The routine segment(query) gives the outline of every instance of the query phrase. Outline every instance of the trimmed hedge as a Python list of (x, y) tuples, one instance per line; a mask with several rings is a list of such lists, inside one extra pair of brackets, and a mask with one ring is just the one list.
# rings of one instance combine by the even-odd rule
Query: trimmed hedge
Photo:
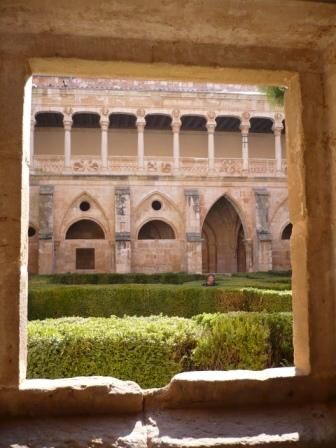
[(291, 312), (291, 291), (283, 291), (264, 290), (253, 288), (229, 289), (220, 287), (212, 288), (197, 286), (149, 285), (136, 285), (79, 285), (75, 286), (57, 285), (47, 285), (42, 288), (35, 287), (30, 289), (28, 299), (28, 314), (29, 320), (64, 317), (69, 316), (94, 317), (108, 317), (112, 315), (121, 317), (125, 315), (134, 316), (148, 316), (162, 313), (167, 316), (176, 316), (188, 318), (203, 313), (243, 311)]
[(165, 386), (173, 375), (184, 370), (225, 369), (245, 368), (254, 369), (261, 369), (273, 366), (288, 365), (293, 362), (292, 337), (292, 319), (290, 314), (242, 313), (235, 313), (208, 315), (204, 314), (191, 319), (162, 317), (162, 316), (118, 318), (114, 316), (109, 318), (69, 318), (30, 322), (28, 328), (29, 332), (28, 345), (28, 378), (51, 378), (96, 375), (114, 376), (124, 380), (134, 380), (144, 388)]
[(195, 345), (197, 338), (197, 324), (191, 320), (177, 318), (173, 319), (159, 316), (146, 318), (122, 318), (112, 317), (108, 319), (100, 318), (71, 318), (30, 322), (28, 327), (29, 331), (28, 348), (28, 378), (53, 378), (95, 375), (112, 376), (125, 380), (134, 380), (144, 387), (164, 386), (174, 374), (184, 370), (184, 360)]
[(184, 283), (204, 279), (203, 275), (199, 274), (177, 273), (168, 272), (166, 273), (149, 274), (139, 273), (128, 273), (124, 274), (118, 273), (100, 273), (82, 274), (72, 273), (43, 276), (36, 276), (36, 278), (44, 278), (48, 283), (72, 285), (75, 284), (79, 285), (82, 284), (154, 284), (158, 283), (163, 284), (182, 284)]

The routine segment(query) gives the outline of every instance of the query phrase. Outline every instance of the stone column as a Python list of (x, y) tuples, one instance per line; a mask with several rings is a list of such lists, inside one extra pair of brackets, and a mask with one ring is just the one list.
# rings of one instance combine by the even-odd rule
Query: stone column
[(131, 222), (130, 217), (131, 213), (130, 200), (130, 191), (129, 187), (121, 187), (115, 189), (115, 239), (116, 243), (115, 256), (115, 268), (117, 273), (126, 273), (131, 272)]
[(243, 170), (244, 174), (248, 174), (249, 163), (248, 161), (249, 157), (248, 142), (248, 135), (250, 127), (250, 115), (248, 112), (244, 112), (241, 117), (241, 122), (240, 126), (242, 138), (242, 148)]
[(138, 167), (141, 172), (144, 168), (144, 129), (146, 124), (145, 115), (145, 110), (140, 108), (137, 112), (137, 119), (136, 123), (138, 135), (137, 145), (138, 161)]
[(274, 134), (275, 140), (275, 150), (276, 170), (279, 174), (282, 170), (282, 153), (281, 134), (284, 127), (283, 124), (283, 115), (279, 113), (278, 113), (276, 114), (275, 115), (275, 120), (272, 129)]
[(174, 110), (172, 114), (173, 118), (172, 122), (173, 140), (173, 150), (174, 168), (174, 172), (178, 174), (180, 167), (180, 129), (181, 125), (180, 114), (179, 110)]
[(64, 115), (63, 119), (64, 131), (64, 165), (66, 169), (70, 170), (71, 166), (71, 130), (73, 121), (72, 119), (72, 115), (70, 114), (66, 114), (68, 115)]
[(272, 270), (272, 236), (269, 229), (268, 211), (269, 209), (269, 194), (266, 188), (255, 188), (256, 212), (256, 223), (257, 245), (257, 271), (267, 271)]
[(33, 167), (34, 165), (34, 144), (35, 130), (36, 120), (34, 116), (31, 120), (30, 139), (30, 167)]
[(215, 117), (216, 117), (215, 112), (212, 111), (207, 114), (207, 123), (206, 125), (208, 133), (208, 170), (209, 174), (214, 172), (215, 164), (215, 154), (214, 135), (215, 129), (217, 122), (216, 124)]
[(39, 247), (38, 274), (52, 274), (54, 270), (54, 253), (53, 230), (53, 203), (54, 187), (51, 185), (41, 185), (39, 193)]
[(187, 272), (192, 273), (202, 273), (202, 240), (201, 235), (200, 212), (200, 202), (198, 190), (191, 190), (187, 189), (185, 192), (185, 215), (186, 237), (186, 264)]
[(101, 166), (102, 170), (107, 170), (108, 166), (108, 132), (109, 122), (108, 118), (104, 117), (101, 117), (100, 121), (101, 131)]

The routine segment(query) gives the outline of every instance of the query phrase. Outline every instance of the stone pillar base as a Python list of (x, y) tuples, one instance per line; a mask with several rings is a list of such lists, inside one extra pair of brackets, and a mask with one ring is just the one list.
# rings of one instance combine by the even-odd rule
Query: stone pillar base
[(202, 273), (202, 241), (200, 235), (188, 234), (187, 233), (186, 252), (186, 265), (188, 273), (195, 273), (199, 274)]
[(125, 239), (119, 238), (116, 240), (115, 259), (115, 268), (117, 273), (131, 273), (131, 241)]
[(54, 242), (51, 240), (40, 240), (39, 245), (38, 268), (38, 273), (41, 275), (46, 275), (54, 273)]
[(272, 270), (273, 265), (272, 264), (272, 241), (270, 240), (259, 240), (258, 245), (258, 270), (264, 272), (266, 272)]

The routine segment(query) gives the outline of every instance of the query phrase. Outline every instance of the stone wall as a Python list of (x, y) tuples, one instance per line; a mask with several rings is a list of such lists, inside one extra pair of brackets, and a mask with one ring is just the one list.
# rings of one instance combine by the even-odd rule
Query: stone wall
[[(215, 272), (236, 272), (238, 268), (238, 233), (242, 225), (243, 242), (249, 240), (251, 244), (249, 259), (241, 262), (249, 271), (279, 269), (289, 270), (290, 266), (288, 242), (281, 241), (281, 231), (289, 221), (287, 202), (287, 186), (286, 181), (256, 179), (248, 182), (241, 180), (229, 181), (218, 178), (200, 178), (192, 183), (189, 179), (174, 178), (167, 180), (136, 177), (124, 179), (122, 185), (118, 179), (87, 176), (77, 176), (73, 178), (50, 176), (31, 176), (33, 186), (30, 195), (30, 223), (44, 223), (46, 198), (51, 208), (47, 210), (52, 232), (47, 235), (49, 239), (45, 240), (46, 229), (39, 238), (29, 238), (30, 259), (29, 272), (36, 272), (36, 261), (40, 261), (40, 273), (76, 272), (76, 248), (95, 248), (95, 272), (162, 272), (166, 271)], [(66, 232), (72, 224), (83, 219), (95, 221), (104, 232), (105, 240), (66, 240)], [(175, 235), (175, 240), (138, 240), (140, 228), (152, 220), (160, 220), (171, 226)], [(264, 184), (262, 192), (268, 201), (261, 200), (263, 207), (257, 224), (257, 208), (254, 190)], [(82, 211), (80, 207), (83, 202), (89, 203), (89, 210)], [(157, 211), (153, 207), (154, 202), (161, 204)], [(41, 232), (38, 224), (34, 224), (37, 233)], [(41, 195), (41, 189), (47, 191), (48, 195)], [(162, 250), (157, 250), (158, 244)]]
[[(127, 8), (123, 2), (103, 2), (98, 10), (88, 1), (47, 4), (39, 1), (22, 4), (19, 0), (3, 2), (0, 7), (0, 51), (2, 63), (0, 69), (0, 105), (3, 112), (1, 121), (0, 208), (0, 395), (1, 409), (4, 414), (71, 413), (125, 411), (125, 398), (132, 398), (121, 391), (120, 385), (98, 379), (94, 385), (88, 381), (48, 382), (25, 382), (26, 353), (28, 187), (29, 127), (30, 109), (27, 79), (32, 72), (94, 76), (157, 78), (253, 84), (287, 85), (288, 89), (286, 104), (289, 207), (293, 228), (292, 247), (295, 369), (272, 372), (226, 372), (183, 375), (168, 389), (147, 394), (147, 407), (150, 403), (168, 407), (174, 402), (176, 407), (215, 406), (219, 416), (218, 407), (232, 406), (258, 417), (259, 423), (265, 419), (256, 410), (269, 402), (286, 404), (299, 415), (312, 416), (312, 402), (325, 402), (329, 410), (335, 397), (336, 361), (335, 300), (336, 278), (335, 233), (336, 211), (335, 204), (336, 98), (335, 5), (291, 0), (252, 0), (248, 2), (226, 1), (215, 1), (190, 3), (186, 14), (178, 1), (166, 2), (159, 8), (153, 8), (153, 2), (145, 1), (140, 9), (136, 3)], [(318, 426), (324, 436), (329, 435), (328, 446), (335, 446), (334, 420), (327, 422), (318, 411)], [(292, 428), (296, 444), (305, 444), (302, 426), (296, 423)], [(131, 409), (135, 412), (143, 410), (141, 393), (138, 389), (136, 404)], [(279, 441), (279, 421), (268, 413), (277, 430), (273, 440)], [(311, 446), (321, 442), (320, 433), (311, 433)], [(268, 433), (263, 425), (258, 431), (269, 442)], [(243, 436), (257, 426), (250, 424)], [(282, 415), (289, 413), (282, 407), (278, 407)], [(181, 433), (187, 438), (189, 432), (184, 428)], [(284, 447), (293, 441), (282, 440)], [(23, 105), (23, 91), (27, 94)]]

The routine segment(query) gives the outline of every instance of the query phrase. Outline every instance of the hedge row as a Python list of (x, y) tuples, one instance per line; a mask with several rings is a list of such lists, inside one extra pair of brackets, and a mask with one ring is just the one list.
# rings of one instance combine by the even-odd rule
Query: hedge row
[(163, 316), (117, 318), (69, 318), (30, 322), (28, 327), (29, 331), (28, 348), (28, 378), (53, 378), (94, 375), (113, 376), (125, 380), (134, 380), (144, 388), (161, 387), (168, 383), (173, 375), (184, 370), (229, 369), (261, 369), (274, 366), (289, 365), (293, 363), (292, 334), (292, 319), (290, 313), (267, 314), (263, 313), (243, 313), (214, 314), (204, 314), (191, 319), (161, 317)]
[(132, 316), (148, 316), (162, 313), (167, 316), (176, 316), (188, 318), (203, 313), (243, 311), (291, 312), (291, 291), (283, 291), (262, 290), (254, 288), (231, 289), (223, 288), (209, 288), (197, 286), (149, 285), (82, 285), (76, 286), (54, 285), (48, 285), (42, 288), (33, 288), (29, 290), (28, 305), (28, 314), (29, 320), (75, 316), (87, 317)]
[(102, 273), (80, 274), (74, 273), (60, 274), (45, 276), (45, 279), (50, 283), (73, 285), (74, 284), (128, 284), (132, 283), (137, 284), (151, 284), (155, 283), (168, 284), (181, 284), (192, 281), (204, 279), (203, 275), (199, 274), (177, 273), (168, 272), (166, 273), (149, 274), (139, 273), (128, 273), (124, 274), (118, 273)]

